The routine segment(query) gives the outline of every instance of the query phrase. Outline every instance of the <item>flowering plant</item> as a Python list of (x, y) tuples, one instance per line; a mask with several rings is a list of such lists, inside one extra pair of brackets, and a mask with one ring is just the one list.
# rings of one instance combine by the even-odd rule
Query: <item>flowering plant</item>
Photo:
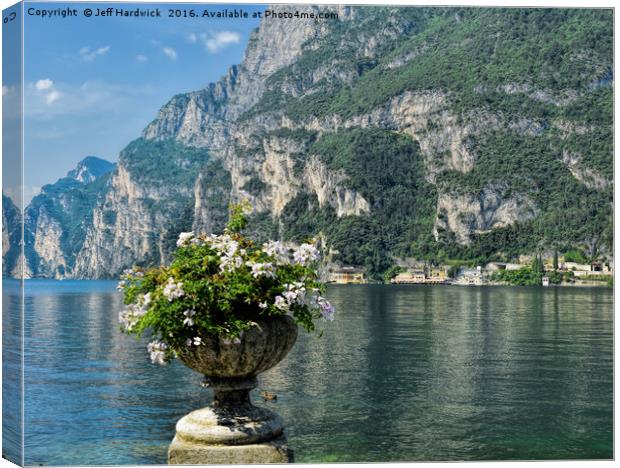
[(320, 257), (315, 243), (305, 243), (294, 249), (290, 249), (280, 242), (270, 242), (259, 246), (240, 232), (248, 223), (242, 205), (235, 205), (223, 235), (195, 235), (191, 232), (180, 234), (171, 265), (148, 269), (136, 268), (123, 272), (118, 288), (124, 293), (124, 302), (128, 307), (119, 314), (122, 330), (139, 335), (148, 329), (156, 339), (147, 346), (152, 362), (163, 364), (176, 356), (178, 350), (201, 346), (206, 335), (222, 336), (233, 342), (238, 342), (244, 331), (256, 326), (259, 318), (287, 314), (308, 331), (314, 330), (314, 321), (319, 318), (333, 320), (334, 307), (322, 296), (325, 286), (319, 280), (316, 267)]

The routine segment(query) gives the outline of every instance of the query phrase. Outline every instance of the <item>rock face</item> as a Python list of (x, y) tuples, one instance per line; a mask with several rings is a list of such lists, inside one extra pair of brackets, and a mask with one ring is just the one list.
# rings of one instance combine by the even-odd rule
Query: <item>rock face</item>
[[(216, 83), (210, 84), (206, 89), (188, 94), (176, 96), (160, 110), (158, 117), (143, 131), (144, 139), (163, 140), (173, 138), (187, 145), (208, 147), (213, 151), (223, 151), (230, 138), (229, 125), (237, 118), (255, 104), (264, 92), (266, 79), (285, 66), (290, 64), (301, 55), (303, 46), (307, 41), (318, 38), (327, 33), (328, 27), (312, 22), (301, 23), (290, 20), (262, 21), (258, 29), (252, 33), (242, 64), (231, 67), (226, 76)], [(295, 9), (303, 13), (318, 13), (319, 7), (314, 6), (296, 5)], [(269, 8), (277, 13), (291, 8), (285, 5), (277, 5)]]
[(79, 163), (76, 168), (68, 172), (67, 176), (52, 184), (44, 186), (39, 194), (31, 200), (25, 211), (24, 224), (25, 256), (27, 266), (33, 276), (53, 278), (63, 278), (73, 276), (76, 258), (85, 238), (87, 229), (92, 223), (93, 211), (107, 187), (108, 176), (116, 165), (102, 159), (89, 155)]
[[(207, 151), (187, 148), (170, 141), (158, 142), (139, 139), (132, 143), (121, 153), (117, 169), (111, 175), (108, 188), (101, 201), (94, 210), (92, 224), (88, 230), (76, 261), (74, 276), (79, 278), (110, 277), (136, 263), (150, 265), (166, 262), (180, 232), (191, 230), (196, 207), (195, 196), (196, 177), (202, 170), (220, 190), (226, 190), (226, 177), (218, 161), (210, 162)], [(225, 217), (221, 212), (226, 210), (226, 199), (218, 199), (204, 202), (209, 207), (207, 222), (213, 222), (217, 230), (222, 228)]]
[[(443, 251), (462, 258), (522, 254), (541, 246), (581, 245), (597, 238), (597, 251), (611, 254), (612, 148), (612, 16), (607, 10), (527, 10), (370, 7), (326, 7), (279, 5), (268, 8), (277, 12), (328, 13), (338, 16), (322, 20), (264, 19), (250, 37), (242, 63), (232, 66), (224, 77), (201, 90), (172, 97), (139, 137), (121, 153), (118, 165), (109, 175), (85, 174), (79, 167), (71, 176), (77, 184), (101, 184), (91, 217), (73, 221), (81, 240), (66, 248), (67, 222), (50, 213), (26, 216), (32, 245), (29, 263), (36, 274), (85, 278), (111, 277), (135, 263), (154, 265), (167, 261), (180, 231), (212, 232), (223, 229), (229, 203), (248, 198), (253, 206), (254, 225), (261, 236), (297, 241), (320, 234), (341, 262), (366, 266), (374, 277), (388, 267), (394, 256), (431, 258)], [(596, 31), (596, 39), (578, 31), (565, 48), (559, 32), (565, 23), (582, 25), (581, 31)], [(513, 240), (518, 247), (497, 244), (494, 232)], [(559, 44), (551, 54), (546, 44)]]
[(95, 156), (88, 156), (78, 163), (77, 167), (68, 173), (67, 177), (75, 180), (85, 185), (90, 183), (105, 175), (113, 170), (115, 165), (114, 164)]
[(9, 197), (3, 194), (2, 197), (2, 239), (3, 275), (15, 276), (19, 276), (20, 243), (22, 235), (21, 229), (22, 221), (22, 217), (18, 207), (13, 202)]
[(469, 245), (472, 234), (480, 234), (488, 232), (494, 229), (509, 226), (516, 222), (522, 223), (535, 217), (538, 209), (532, 200), (525, 195), (503, 196), (501, 188), (491, 186), (485, 188), (478, 194), (467, 193), (463, 194), (453, 193), (443, 193), (438, 197), (437, 208), (437, 214), (434, 227), (434, 234), (438, 239), (441, 232), (451, 232), (459, 244)]

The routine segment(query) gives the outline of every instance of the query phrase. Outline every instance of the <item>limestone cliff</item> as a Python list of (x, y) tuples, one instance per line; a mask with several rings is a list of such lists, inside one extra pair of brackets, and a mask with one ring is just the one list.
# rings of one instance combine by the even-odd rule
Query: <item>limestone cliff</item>
[(45, 185), (42, 189), (41, 193), (34, 197), (26, 208), (24, 219), (24, 244), (25, 263), (32, 276), (62, 278), (73, 276), (77, 256), (83, 244), (87, 228), (91, 226), (94, 208), (107, 188), (108, 176), (115, 166), (114, 164), (93, 156), (87, 156), (65, 177), (52, 184)]
[(597, 252), (610, 256), (612, 181), (612, 16), (608, 10), (582, 10), (360, 7), (274, 6), (275, 11), (328, 12), (338, 15), (326, 20), (265, 19), (251, 35), (242, 63), (230, 67), (225, 77), (201, 90), (172, 97), (139, 137), (122, 152), (117, 164), (84, 227), (84, 239), (73, 259), (62, 254), (62, 229), (48, 216), (40, 216), (32, 229), (45, 237), (34, 242), (41, 270), (57, 276), (108, 277), (135, 263), (156, 264), (167, 261), (179, 231), (211, 232), (223, 229), (229, 201), (251, 200), (256, 229), (261, 236), (298, 240), (320, 233), (341, 262), (365, 265), (375, 277), (389, 266), (394, 256), (473, 258), (508, 258), (543, 247), (559, 248), (597, 243)]
[(19, 209), (11, 199), (3, 193), (2, 198), (2, 259), (3, 257), (2, 270), (3, 276), (19, 276), (20, 270), (15, 268), (19, 266), (20, 249), (21, 251), (20, 243), (22, 236), (22, 217)]

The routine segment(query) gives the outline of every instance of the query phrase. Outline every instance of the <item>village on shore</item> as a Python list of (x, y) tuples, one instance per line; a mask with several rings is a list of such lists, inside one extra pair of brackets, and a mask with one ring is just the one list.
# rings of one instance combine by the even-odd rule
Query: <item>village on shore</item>
[[(428, 284), (476, 286), (487, 285), (592, 286), (611, 286), (613, 282), (613, 263), (601, 261), (582, 263), (567, 261), (562, 257), (543, 259), (523, 256), (517, 263), (499, 262), (490, 262), (483, 265), (470, 266), (454, 264), (434, 265), (413, 260), (400, 261), (390, 278), (385, 278), (384, 282), (394, 284)], [(378, 282), (368, 278), (366, 269), (362, 267), (345, 265), (328, 268), (328, 282), (335, 284), (365, 284)]]

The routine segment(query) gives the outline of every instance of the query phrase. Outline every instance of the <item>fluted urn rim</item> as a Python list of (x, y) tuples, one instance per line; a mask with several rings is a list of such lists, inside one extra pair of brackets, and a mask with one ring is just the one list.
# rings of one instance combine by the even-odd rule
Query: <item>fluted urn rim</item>
[(178, 356), (186, 366), (206, 376), (207, 378), (241, 380), (253, 379), (259, 374), (277, 365), (288, 353), (295, 343), (298, 335), (298, 327), (293, 318), (287, 315), (266, 317), (255, 320), (256, 325), (242, 333), (238, 340), (232, 340), (226, 337), (210, 335), (201, 337), (203, 343), (198, 346), (177, 350)]

